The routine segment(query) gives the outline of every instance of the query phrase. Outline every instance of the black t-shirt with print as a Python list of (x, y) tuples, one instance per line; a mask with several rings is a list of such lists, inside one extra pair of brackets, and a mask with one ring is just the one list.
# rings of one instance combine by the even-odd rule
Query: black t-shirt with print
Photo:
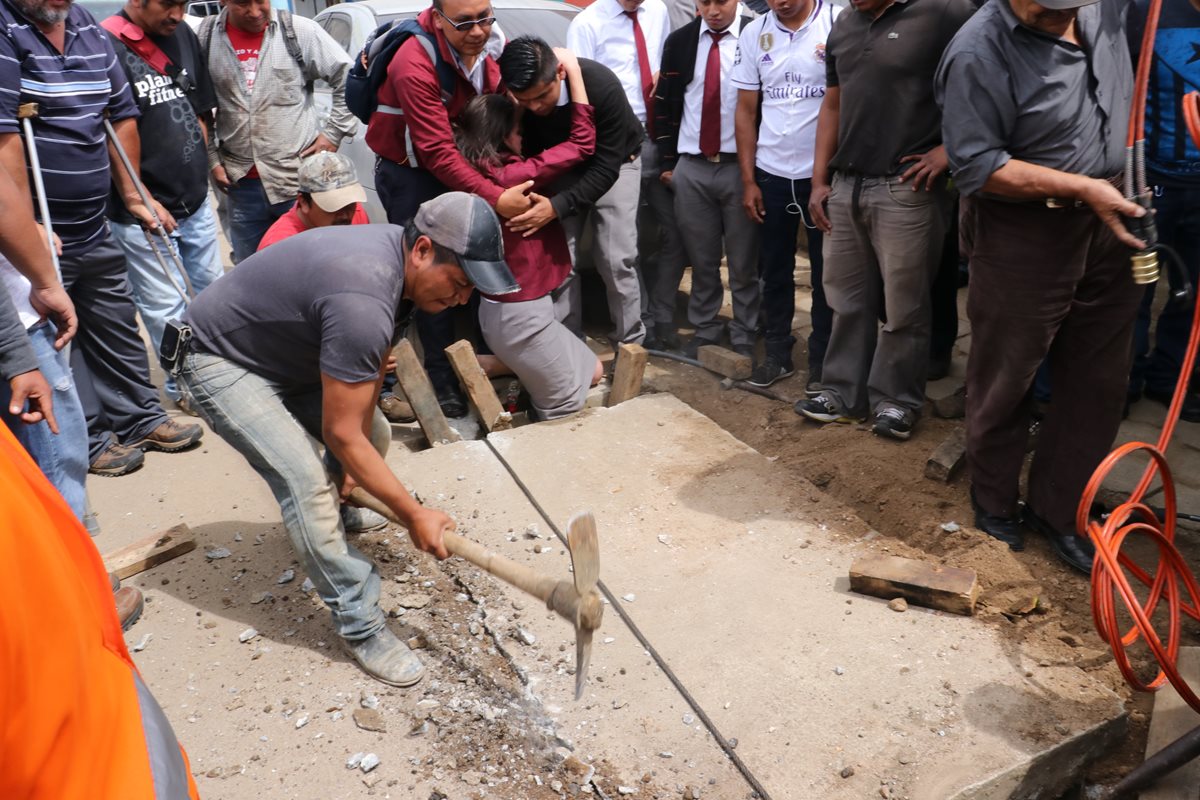
[[(186, 23), (181, 23), (170, 37), (150, 36), (179, 72), (174, 78), (159, 73), (116, 37), (109, 34), (141, 114), (138, 124), (141, 146), (141, 176), (151, 194), (176, 218), (189, 217), (207, 201), (208, 173), (206, 148), (197, 115), (210, 113), (216, 106), (215, 94), (197, 36)], [(109, 216), (114, 221), (127, 224), (134, 222), (114, 187), (109, 204)]]

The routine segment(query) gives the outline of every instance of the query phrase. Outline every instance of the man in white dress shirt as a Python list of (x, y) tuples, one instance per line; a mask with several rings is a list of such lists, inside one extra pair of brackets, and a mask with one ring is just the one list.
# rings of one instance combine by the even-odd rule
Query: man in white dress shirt
[[(645, 329), (645, 344), (652, 349), (676, 349), (679, 345), (674, 320), (674, 299), (685, 264), (685, 257), (674, 219), (674, 200), (669, 188), (660, 181), (661, 167), (653, 136), (653, 97), (664, 45), (670, 28), (669, 16), (663, 0), (597, 0), (573, 18), (568, 30), (567, 45), (578, 57), (595, 60), (612, 70), (621, 82), (634, 113), (647, 129), (647, 138), (641, 151), (641, 199), (650, 207), (658, 227), (658, 250), (656, 259), (646, 258), (646, 246), (636, 246), (642, 257), (636, 260), (640, 286), (640, 316)], [(616, 232), (627, 231), (629, 236), (638, 235), (635, 224), (615, 228)], [(634, 209), (623, 209), (622, 213), (636, 213)]]
[(728, 331), (733, 350), (752, 356), (758, 323), (760, 296), (757, 270), (758, 226), (749, 220), (742, 209), (743, 190), (736, 154), (734, 120), (738, 91), (730, 82), (740, 30), (753, 19), (739, 14), (738, 0), (695, 0), (693, 19), (667, 37), (654, 106), (656, 140), (662, 159), (662, 180), (674, 188), (676, 220), (693, 272), (687, 319), (697, 333), (684, 349), (684, 354), (694, 358), (700, 345), (721, 344), (725, 325), (718, 317), (724, 299), (720, 268), (722, 252), (727, 256), (730, 288), (733, 300), (733, 320)]

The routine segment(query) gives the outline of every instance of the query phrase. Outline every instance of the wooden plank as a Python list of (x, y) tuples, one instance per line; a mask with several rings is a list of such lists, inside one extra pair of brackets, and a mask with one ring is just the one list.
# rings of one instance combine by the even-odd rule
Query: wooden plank
[(643, 377), (648, 357), (646, 351), (641, 345), (621, 343), (618, 347), (616, 361), (607, 405), (611, 407), (637, 396), (641, 390)]
[(958, 428), (949, 435), (933, 452), (927, 461), (924, 473), (927, 478), (945, 483), (951, 482), (965, 463), (965, 428)]
[[(1147, 759), (1183, 735), (1200, 726), (1200, 715), (1191, 709), (1170, 684), (1157, 691), (1145, 751)], [(1154, 787), (1142, 790), (1139, 795), (1141, 800), (1200, 800), (1200, 759), (1195, 759), (1162, 778)], [(1200, 689), (1200, 647), (1180, 647), (1178, 662), (1178, 668), (1181, 675), (1194, 690)]]
[(478, 362), (475, 351), (468, 341), (461, 340), (444, 349), (451, 365), (461, 381), (485, 431), (490, 432), (512, 428), (512, 417), (503, 407), (490, 381)]
[(698, 359), (705, 368), (718, 374), (736, 380), (744, 380), (751, 376), (753, 368), (753, 361), (750, 356), (741, 354), (717, 345), (705, 345), (698, 348)]
[(873, 554), (856, 559), (850, 567), (850, 586), (853, 591), (890, 600), (900, 596), (915, 604), (963, 615), (972, 615), (980, 591), (976, 573), (972, 570), (940, 566), (921, 561), (894, 556)]
[(103, 560), (107, 571), (114, 572), (122, 579), (133, 576), (190, 551), (196, 548), (194, 536), (186, 524), (181, 523), (166, 530), (158, 532), (104, 556)]
[(427, 438), (432, 446), (436, 446), (460, 441), (461, 437), (448, 423), (441, 409), (429, 378), (410, 341), (403, 338), (393, 351), (397, 363), (395, 373), (413, 410)]

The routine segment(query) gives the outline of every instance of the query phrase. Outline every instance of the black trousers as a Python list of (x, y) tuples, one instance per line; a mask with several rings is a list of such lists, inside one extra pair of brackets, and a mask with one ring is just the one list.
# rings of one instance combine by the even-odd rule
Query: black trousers
[(128, 282), (124, 252), (107, 234), (100, 244), (81, 254), (64, 255), (60, 260), (63, 283), (75, 305), (79, 320), (79, 331), (71, 345), (71, 364), (88, 426), (90, 460), (95, 460), (115, 439), (121, 442), (137, 442), (168, 419), (157, 389), (151, 382), (146, 348), (137, 328), (136, 311)]
[[(390, 223), (402, 225), (412, 220), (421, 204), (449, 190), (426, 170), (404, 166), (381, 158), (376, 161), (376, 188)], [(444, 350), (456, 341), (456, 308), (432, 314), (417, 310), (414, 315), (414, 320), (422, 346), (425, 368), (436, 390), (448, 385), (457, 387), (457, 381)]]
[(1098, 464), (1108, 454), (1120, 425), (1130, 365), (1133, 325), (1143, 293), (1132, 281), (1129, 248), (1119, 242), (1089, 208), (1053, 209), (1033, 204), (974, 199), (974, 241), (968, 299), (973, 342), (967, 368), (967, 453), (973, 490), (980, 505), (991, 514), (1011, 515), (1017, 511), (1019, 481), (1032, 408), (1034, 375), (1046, 360), (1054, 389), (1053, 400), (1042, 424), (1027, 483), (1030, 506), (1061, 533), (1073, 532), (1075, 512), (1083, 490)]

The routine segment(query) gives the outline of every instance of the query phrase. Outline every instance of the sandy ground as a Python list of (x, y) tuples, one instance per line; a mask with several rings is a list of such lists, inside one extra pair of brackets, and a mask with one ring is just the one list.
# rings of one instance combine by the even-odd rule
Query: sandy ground
[[(130, 580), (148, 595), (146, 616), (126, 635), (139, 664), (186, 744), (203, 796), (221, 798), (281, 797), (526, 798), (572, 796), (574, 790), (618, 797), (618, 787), (637, 788), (641, 797), (697, 796), (726, 781), (729, 767), (696, 757), (657, 758), (643, 768), (605, 761), (605, 753), (573, 752), (596, 767), (596, 776), (571, 757), (579, 729), (564, 732), (528, 686), (528, 673), (512, 656), (523, 620), (546, 615), (532, 604), (502, 599), (491, 582), (461, 564), (437, 564), (412, 552), (403, 534), (391, 530), (356, 537), (356, 545), (380, 564), (384, 577), (384, 605), (429, 666), (430, 674), (416, 690), (394, 690), (367, 679), (340, 651), (321, 601), (306, 589), (267, 488), (224, 443), (210, 434), (198, 449), (177, 455), (149, 454), (143, 471), (118, 479), (94, 479), (89, 486), (104, 529), (96, 544), (103, 553), (185, 520), (200, 543), (195, 552)], [(908, 444), (880, 440), (858, 426), (818, 426), (803, 422), (788, 405), (738, 391), (722, 391), (715, 376), (678, 363), (654, 360), (647, 373), (646, 390), (672, 393), (775, 462), (778, 470), (806, 478), (881, 534), (891, 551), (978, 570), (984, 589), (979, 620), (998, 629), (1026, 659), (1047, 665), (1074, 664), (1127, 698), (1131, 722), (1129, 739), (1090, 771), (1091, 780), (1110, 781), (1141, 761), (1150, 697), (1132, 696), (1092, 627), (1087, 582), (1065, 568), (1035, 536), (1024, 554), (1010, 554), (967, 530), (947, 534), (944, 522), (970, 523), (965, 481), (941, 485), (921, 477), (925, 459), (958, 422), (925, 418)], [(1173, 451), (1183, 510), (1200, 513), (1200, 428), (1183, 422)], [(1122, 433), (1123, 438), (1153, 435), (1163, 412), (1143, 400)], [(960, 383), (970, 338), (965, 321), (951, 377), (929, 388), (931, 397), (949, 393)], [(550, 674), (570, 675), (574, 656), (565, 635), (557, 648), (546, 646), (543, 665)], [(1194, 529), (1184, 529), (1180, 544), (1193, 565), (1200, 565), (1200, 543)], [(456, 503), (474, 476), (439, 489), (434, 501)], [(800, 285), (796, 326), (801, 340), (807, 332), (807, 291)], [(799, 398), (803, 389), (803, 373), (774, 387), (785, 397)], [(373, 753), (383, 761), (376, 769), (349, 768), (356, 754)], [(1200, 643), (1200, 625), (1185, 622), (1185, 644)], [(553, 548), (543, 527), (528, 549)], [(518, 539), (531, 529), (518, 527), (508, 534)]]

